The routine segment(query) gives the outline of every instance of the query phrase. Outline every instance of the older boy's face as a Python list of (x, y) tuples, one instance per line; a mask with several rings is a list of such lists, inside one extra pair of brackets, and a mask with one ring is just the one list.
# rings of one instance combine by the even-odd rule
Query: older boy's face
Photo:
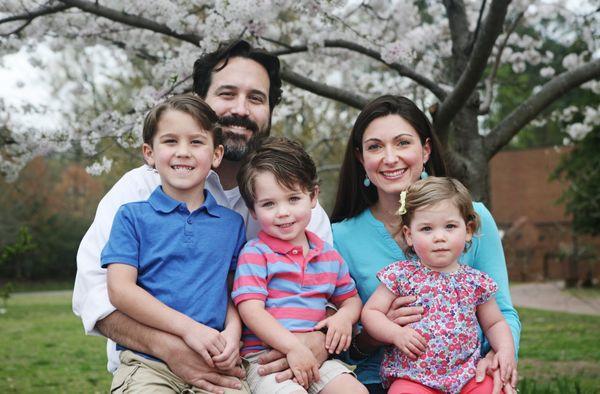
[(268, 134), (270, 126), (269, 88), (270, 84), (267, 72), (263, 66), (250, 59), (239, 57), (230, 58), (225, 68), (212, 74), (212, 79), (205, 100), (212, 108), (220, 118), (220, 122), (223, 127), (223, 132), (225, 152), (224, 159), (238, 161), (246, 154), (248, 141), (256, 134)]

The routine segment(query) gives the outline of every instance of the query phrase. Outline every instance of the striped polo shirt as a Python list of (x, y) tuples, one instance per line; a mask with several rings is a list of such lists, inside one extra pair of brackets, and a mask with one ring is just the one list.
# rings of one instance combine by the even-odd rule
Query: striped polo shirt
[[(248, 241), (240, 254), (233, 286), (232, 299), (236, 305), (247, 300), (260, 300), (265, 302), (265, 309), (285, 327), (292, 332), (311, 332), (316, 323), (326, 317), (326, 303), (330, 301), (337, 305), (357, 293), (354, 281), (350, 276), (348, 268), (340, 255), (329, 245), (312, 232), (306, 231), (309, 244), (309, 251), (305, 257), (301, 246), (295, 246), (288, 242), (272, 237), (261, 231), (256, 239)], [(245, 326), (241, 337), (244, 343), (240, 354), (244, 355), (265, 349), (266, 345)]]

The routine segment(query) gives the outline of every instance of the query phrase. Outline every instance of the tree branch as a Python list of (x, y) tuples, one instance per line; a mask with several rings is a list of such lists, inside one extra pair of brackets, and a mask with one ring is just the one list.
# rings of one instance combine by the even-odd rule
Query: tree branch
[(297, 87), (311, 92), (320, 96), (332, 99), (361, 110), (367, 103), (368, 99), (361, 96), (345, 90), (327, 85), (323, 83), (316, 82), (297, 73), (287, 68), (283, 67), (281, 71), (281, 76), (283, 80)]
[(441, 105), (435, 119), (436, 128), (440, 133), (445, 133), (451, 121), (473, 92), (487, 65), (487, 62), (495, 42), (502, 29), (505, 18), (509, 0), (493, 0), (480, 33), (476, 41), (468, 62), (457, 83), (454, 89)]
[[(434, 82), (406, 66), (399, 63), (395, 63), (389, 64), (384, 62), (381, 57), (380, 53), (355, 43), (344, 40), (325, 40), (324, 47), (333, 48), (340, 48), (345, 49), (362, 54), (385, 64), (399, 74), (413, 80), (429, 90), (442, 102), (446, 97), (448, 93)], [(303, 45), (297, 46), (289, 46), (282, 43), (277, 43), (286, 47), (286, 49), (270, 52), (277, 56), (281, 56), (289, 54), (304, 52), (308, 51), (308, 47)], [(276, 41), (261, 37), (271, 43)]]
[(483, 101), (480, 106), (479, 114), (485, 114), (489, 113), (489, 112), (493, 98), (493, 89), (498, 69), (500, 65), (501, 59), (503, 52), (507, 45), (510, 37), (514, 32), (520, 21), (524, 15), (524, 10), (518, 14), (513, 23), (509, 28), (506, 33), (505, 37), (503, 41), (498, 48), (498, 52), (491, 72), (485, 83), (486, 88)]
[(200, 36), (191, 33), (181, 34), (176, 32), (164, 25), (140, 16), (127, 14), (110, 8), (99, 5), (97, 2), (93, 3), (88, 1), (76, 0), (58, 0), (62, 3), (71, 7), (75, 7), (85, 12), (106, 18), (115, 22), (123, 23), (123, 24), (148, 30), (185, 41), (198, 47), (201, 40)]
[(563, 73), (557, 76), (545, 84), (538, 93), (530, 97), (501, 121), (484, 139), (484, 145), (487, 157), (491, 157), (510, 141), (510, 139), (520, 131), (520, 129), (533, 119), (553, 102), (571, 90), (586, 82), (600, 77), (600, 59), (596, 59), (574, 69)]
[(58, 5), (60, 6), (48, 7), (41, 7), (36, 10), (32, 11), (25, 11), (24, 13), (10, 16), (2, 19), (0, 19), (0, 24), (2, 24), (21, 20), (30, 21), (38, 17), (60, 12), (72, 7), (68, 5)]

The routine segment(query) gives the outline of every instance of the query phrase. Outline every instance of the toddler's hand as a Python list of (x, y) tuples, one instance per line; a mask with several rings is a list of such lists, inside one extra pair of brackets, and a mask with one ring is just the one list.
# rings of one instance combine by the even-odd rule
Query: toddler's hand
[(309, 348), (302, 344), (300, 344), (287, 353), (286, 358), (290, 368), (298, 384), (306, 388), (313, 382), (320, 380), (319, 371), (319, 364)]
[(226, 329), (220, 333), (225, 340), (226, 344), (224, 349), (221, 354), (211, 357), (216, 367), (221, 370), (228, 370), (233, 368), (241, 363), (241, 359), (239, 355), (240, 343), (240, 337), (237, 333), (233, 333)]
[(227, 345), (225, 338), (217, 330), (199, 323), (194, 323), (182, 338), (188, 346), (200, 354), (210, 367), (215, 367), (211, 356), (216, 356), (221, 354)]
[(395, 336), (394, 345), (407, 356), (412, 359), (416, 359), (424, 352), (427, 342), (418, 332), (411, 328), (403, 327), (398, 330)]
[(500, 349), (494, 356), (492, 367), (500, 369), (500, 378), (503, 383), (511, 383), (513, 375), (516, 371), (517, 366), (513, 350), (504, 350)]
[(327, 327), (327, 330), (325, 342), (325, 347), (331, 355), (334, 353), (339, 354), (343, 351), (347, 350), (350, 345), (352, 337), (352, 324), (351, 320), (345, 317), (342, 313), (339, 312), (319, 322), (314, 328), (316, 330), (320, 330), (324, 327)]

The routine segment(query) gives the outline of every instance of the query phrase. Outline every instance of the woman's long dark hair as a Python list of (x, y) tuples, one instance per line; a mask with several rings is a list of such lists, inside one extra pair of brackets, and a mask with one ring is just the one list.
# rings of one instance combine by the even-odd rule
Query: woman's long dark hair
[(390, 115), (398, 115), (408, 122), (417, 131), (422, 145), (424, 146), (428, 138), (431, 150), (429, 159), (424, 168), (430, 175), (445, 176), (446, 172), (441, 146), (426, 115), (409, 99), (403, 96), (385, 95), (377, 98), (368, 103), (357, 117), (347, 144), (346, 150), (339, 176), (339, 182), (333, 211), (331, 215), (331, 222), (335, 223), (356, 216), (377, 202), (378, 196), (376, 187), (372, 184), (366, 188), (363, 183), (366, 176), (365, 170), (356, 157), (357, 152), (362, 154), (362, 141), (365, 130), (374, 119)]

